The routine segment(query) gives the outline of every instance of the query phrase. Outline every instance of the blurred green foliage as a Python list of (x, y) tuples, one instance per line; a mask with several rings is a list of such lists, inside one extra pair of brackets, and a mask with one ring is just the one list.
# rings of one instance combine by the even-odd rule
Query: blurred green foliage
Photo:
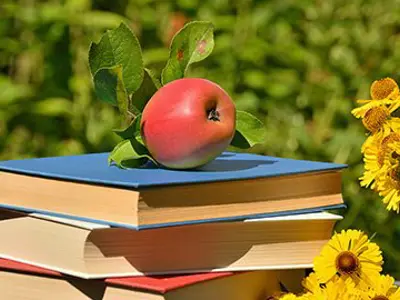
[(400, 0), (330, 0), (318, 1), (274, 0), (264, 1), (236, 0), (179, 0), (175, 1), (131, 0), (108, 1), (104, 0), (2, 0), (0, 12), (0, 160), (106, 151), (110, 151), (119, 139), (111, 130), (118, 122), (117, 111), (95, 98), (87, 60), (90, 41), (98, 41), (104, 30), (118, 26), (124, 20), (137, 35), (142, 46), (146, 66), (158, 73), (166, 62), (171, 34), (187, 20), (211, 20), (216, 26), (214, 51), (206, 60), (191, 67), (190, 76), (202, 77), (215, 81), (231, 94), (238, 108), (252, 113), (265, 122), (268, 133), (265, 143), (251, 150), (256, 153), (292, 158), (349, 163), (349, 169), (344, 172), (343, 192), (348, 209), (340, 212), (346, 217), (335, 228), (358, 228), (369, 234), (383, 248), (385, 260), (384, 270), (400, 279), (400, 215), (386, 211), (378, 196), (369, 190), (361, 189), (357, 179), (362, 174), (360, 147), (365, 138), (365, 132), (360, 122), (351, 116), (350, 111), (355, 105), (355, 99), (369, 98), (369, 87), (373, 80), (388, 76), (400, 80)]

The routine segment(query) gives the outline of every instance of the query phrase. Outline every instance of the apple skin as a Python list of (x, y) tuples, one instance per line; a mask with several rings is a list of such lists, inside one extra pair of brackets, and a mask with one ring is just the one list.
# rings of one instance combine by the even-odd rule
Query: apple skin
[(231, 98), (220, 86), (213, 82), (202, 78), (182, 78), (168, 83), (157, 91), (146, 105), (143, 111), (140, 125), (142, 138), (148, 150), (154, 159), (163, 166), (172, 169), (189, 169), (202, 166), (213, 160), (227, 148), (231, 142), (235, 133), (236, 117), (236, 110), (235, 105)]

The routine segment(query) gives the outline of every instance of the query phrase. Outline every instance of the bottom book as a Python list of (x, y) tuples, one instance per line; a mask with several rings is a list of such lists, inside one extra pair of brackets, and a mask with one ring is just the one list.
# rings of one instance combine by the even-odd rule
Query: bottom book
[(224, 299), (235, 300), (263, 300), (280, 291), (282, 287), (293, 292), (299, 292), (301, 288), (301, 279), (305, 276), (306, 270), (302, 269), (292, 270), (233, 272), (224, 272), (204, 273), (174, 276), (154, 276), (150, 277), (144, 276), (135, 277), (113, 278), (103, 280), (93, 279), (82, 279), (69, 276), (53, 271), (5, 259), (0, 259), (0, 283), (1, 299), (48, 300), (68, 300), (72, 299), (77, 300), (99, 299), (116, 300), (132, 299), (149, 300), (159, 300), (163, 299), (174, 300), (205, 300), (220, 300)]

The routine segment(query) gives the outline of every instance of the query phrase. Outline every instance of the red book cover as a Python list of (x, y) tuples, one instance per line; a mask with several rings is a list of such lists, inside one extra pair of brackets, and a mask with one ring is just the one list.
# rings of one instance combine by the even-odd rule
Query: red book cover
[(59, 277), (63, 277), (61, 276), (63, 275), (58, 272), (34, 266), (10, 260), (0, 258), (0, 270), (7, 270), (23, 272), (41, 275), (45, 275)]
[[(132, 288), (138, 288), (160, 293), (165, 293), (171, 290), (181, 288), (190, 285), (209, 280), (230, 276), (236, 273), (231, 272), (213, 272), (211, 273), (203, 273), (183, 275), (155, 276), (142, 276), (134, 277), (112, 278), (105, 279), (105, 282), (109, 284)], [(31, 274), (43, 275), (55, 277), (64, 277), (61, 273), (23, 263), (5, 259), (0, 259), (0, 269), (7, 270), (30, 273)]]

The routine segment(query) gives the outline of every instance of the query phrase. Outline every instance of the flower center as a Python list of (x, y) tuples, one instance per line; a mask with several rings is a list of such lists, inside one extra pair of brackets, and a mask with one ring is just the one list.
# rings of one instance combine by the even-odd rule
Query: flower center
[(369, 109), (362, 120), (362, 121), (366, 129), (367, 129), (372, 133), (374, 133), (378, 131), (383, 125), (390, 115), (390, 112), (388, 108), (384, 106), (379, 106)]
[(339, 273), (343, 275), (355, 273), (359, 268), (360, 263), (359, 260), (355, 254), (349, 251), (343, 251), (337, 256), (336, 261), (336, 268)]
[(377, 80), (372, 83), (370, 90), (371, 95), (372, 99), (377, 100), (387, 99), (387, 98), (391, 99), (397, 97), (399, 92), (399, 89), (397, 84), (393, 79), (389, 78), (385, 78), (383, 79)]
[[(389, 145), (393, 143), (394, 142), (400, 142), (400, 134), (398, 133), (392, 132), (394, 133), (391, 133), (383, 139), (380, 145), (379, 150), (377, 156), (377, 160), (379, 165), (382, 166), (384, 163), (385, 158), (388, 153), (389, 149)], [(390, 153), (390, 158), (396, 160), (400, 157), (399, 153), (395, 152), (397, 151), (393, 151)]]
[(370, 300), (389, 300), (389, 298), (383, 295), (379, 295), (374, 297)]

